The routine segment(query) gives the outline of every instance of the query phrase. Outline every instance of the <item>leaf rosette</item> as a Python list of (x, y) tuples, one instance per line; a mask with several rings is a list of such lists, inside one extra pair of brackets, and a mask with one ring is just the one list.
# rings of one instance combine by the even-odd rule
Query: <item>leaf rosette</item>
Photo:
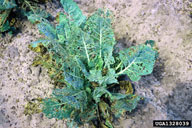
[(46, 20), (42, 21), (38, 24), (38, 28), (41, 33), (45, 35), (45, 38), (31, 43), (31, 46), (35, 48), (41, 45), (47, 48), (48, 52), (51, 56), (53, 61), (58, 65), (60, 65), (59, 70), (63, 72), (62, 77), (66, 85), (62, 88), (58, 88), (54, 90), (52, 96), (49, 98), (44, 99), (43, 107), (43, 111), (46, 116), (50, 118), (67, 119), (70, 121), (69, 126), (77, 126), (84, 123), (90, 123), (91, 121), (98, 120), (97, 127), (113, 127), (112, 121), (114, 117), (119, 118), (125, 111), (131, 111), (136, 108), (140, 97), (134, 94), (133, 93), (131, 84), (127, 84), (127, 88), (126, 93), (121, 93), (116, 89), (112, 88), (119, 86), (119, 82), (117, 78), (125, 73), (129, 77), (131, 81), (138, 81), (141, 77), (141, 76), (150, 74), (153, 70), (154, 64), (157, 56), (157, 52), (153, 47), (153, 40), (144, 44), (127, 48), (115, 54), (114, 49), (116, 42), (113, 30), (111, 24), (111, 15), (109, 11), (104, 11), (100, 9), (88, 18), (85, 17), (75, 2), (71, 0), (60, 0), (66, 14), (60, 13), (58, 18), (59, 23), (55, 26), (51, 24)]

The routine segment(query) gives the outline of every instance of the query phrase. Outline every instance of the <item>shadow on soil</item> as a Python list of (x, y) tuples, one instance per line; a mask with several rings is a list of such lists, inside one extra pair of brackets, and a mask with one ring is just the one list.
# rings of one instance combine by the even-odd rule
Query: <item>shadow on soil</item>
[(173, 117), (176, 118), (180, 118), (186, 120), (192, 120), (192, 83), (177, 83), (175, 88), (173, 90), (172, 94), (167, 97), (167, 100), (165, 104), (166, 104), (167, 108), (167, 113), (169, 113), (175, 116)]
[(156, 61), (155, 68), (154, 66), (153, 73), (154, 76), (160, 83), (163, 78), (163, 74), (165, 71), (165, 67), (164, 60), (163, 59), (159, 57)]

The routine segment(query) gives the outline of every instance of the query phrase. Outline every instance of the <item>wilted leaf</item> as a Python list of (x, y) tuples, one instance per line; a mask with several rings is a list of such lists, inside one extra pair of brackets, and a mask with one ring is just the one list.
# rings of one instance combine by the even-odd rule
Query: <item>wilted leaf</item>
[(132, 85), (130, 81), (120, 81), (119, 84), (121, 89), (126, 91), (126, 94), (133, 94), (134, 91)]

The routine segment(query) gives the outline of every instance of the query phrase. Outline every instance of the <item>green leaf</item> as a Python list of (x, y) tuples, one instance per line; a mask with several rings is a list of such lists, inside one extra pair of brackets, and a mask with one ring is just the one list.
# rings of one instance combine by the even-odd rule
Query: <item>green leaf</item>
[(96, 87), (94, 90), (93, 95), (94, 96), (92, 96), (96, 103), (100, 102), (100, 97), (104, 95), (105, 94), (107, 94), (110, 98), (111, 94), (108, 90), (105, 89), (107, 88), (101, 87)]
[(107, 75), (105, 76), (103, 76), (104, 81), (104, 85), (105, 83), (106, 85), (118, 83), (117, 78), (116, 80), (117, 76), (114, 69), (110, 68), (109, 70), (108, 68)]
[(88, 72), (85, 65), (80, 59), (76, 58), (77, 63), (79, 66), (79, 67), (83, 73), (86, 78), (88, 78), (90, 74)]
[(130, 112), (134, 109), (135, 109), (137, 105), (139, 100), (140, 100), (140, 97), (139, 96), (131, 95), (126, 96), (128, 97), (118, 100), (117, 100), (112, 104), (111, 108), (112, 112), (114, 112), (116, 117), (118, 118), (126, 111), (130, 111)]
[(65, 12), (68, 13), (69, 17), (69, 19), (73, 20), (70, 22), (72, 22), (78, 26), (79, 26), (83, 23), (85, 22), (86, 18), (83, 14), (82, 12), (75, 2), (72, 1), (74, 0), (62, 0), (60, 1), (63, 7)]
[(79, 73), (81, 73), (79, 69), (74, 67), (71, 71), (65, 71), (63, 74), (63, 76), (65, 77), (65, 81), (69, 86), (70, 84), (73, 88), (77, 89), (80, 89), (84, 87), (84, 81), (81, 77), (81, 74)]
[(42, 40), (38, 40), (30, 43), (30, 45), (34, 48), (38, 46), (39, 44), (43, 44), (46, 48), (50, 42), (50, 40), (44, 39), (40, 39)]
[(84, 61), (86, 60), (86, 63), (90, 63), (92, 55), (96, 55), (97, 49), (96, 51), (97, 46), (93, 45), (94, 44), (93, 41), (88, 34), (84, 32), (78, 27), (74, 24), (69, 22), (69, 21), (70, 20), (65, 18), (67, 17), (61, 14), (60, 16), (60, 20), (61, 18), (59, 25), (55, 28), (57, 28), (58, 38), (59, 38), (59, 42), (63, 42), (63, 45), (67, 51), (67, 55), (73, 58), (69, 58), (72, 59), (77, 60), (74, 58), (78, 58)]
[(44, 19), (48, 19), (46, 18), (50, 17), (50, 14), (43, 10), (38, 9), (34, 11), (36, 12), (35, 13), (32, 11), (30, 11), (25, 14), (30, 22), (34, 24), (35, 23), (40, 22)]
[(129, 48), (122, 51), (120, 51), (119, 55), (119, 59), (120, 59), (122, 64), (121, 67), (121, 71), (117, 74), (119, 75), (123, 74), (127, 74), (132, 81), (138, 81), (141, 77), (143, 75), (147, 75), (152, 73), (156, 58), (156, 52), (151, 46), (145, 45), (140, 45), (138, 46), (134, 46)]
[(104, 81), (103, 77), (102, 76), (102, 71), (100, 70), (90, 70), (90, 75), (88, 77), (89, 80), (95, 82), (96, 82), (101, 85)]
[(113, 128), (113, 126), (111, 122), (111, 120), (110, 122), (108, 118), (105, 123), (106, 126), (108, 126), (108, 128)]
[(40, 32), (44, 34), (48, 39), (53, 39), (51, 40), (57, 39), (56, 32), (55, 28), (47, 21), (45, 20), (43, 21), (42, 22), (38, 24), (38, 28)]
[(9, 22), (7, 20), (6, 23), (1, 26), (0, 27), (0, 32), (4, 32), (10, 29), (12, 27), (9, 26)]
[(49, 118), (56, 118), (61, 119), (66, 118), (70, 118), (70, 116), (73, 110), (72, 108), (65, 106), (66, 107), (61, 107), (61, 106), (58, 100), (54, 98), (47, 98), (43, 100), (43, 113)]
[(118, 82), (116, 78), (117, 76), (114, 69), (110, 69), (106, 72), (108, 73), (104, 76), (102, 75), (102, 71), (100, 70), (90, 70), (90, 73), (88, 77), (87, 78), (91, 81), (93, 81), (99, 83), (101, 85), (106, 85), (115, 83), (119, 83)]
[(128, 96), (126, 94), (116, 93), (110, 93), (113, 95), (110, 97), (112, 101), (114, 101), (126, 98)]
[(114, 63), (114, 59), (112, 55), (113, 48), (116, 43), (114, 34), (111, 26), (111, 22), (110, 17), (106, 14), (108, 14), (101, 10), (98, 10), (98, 11), (88, 18), (88, 19), (84, 28), (85, 31), (90, 34), (91, 38), (93, 38), (94, 41), (97, 45), (99, 51), (98, 55), (102, 58), (105, 64), (104, 68), (105, 67), (110, 67), (110, 65)]
[(17, 6), (15, 2), (15, 0), (0, 0), (0, 11), (9, 9), (13, 8)]
[(11, 11), (12, 10), (5, 10), (1, 12), (0, 17), (0, 32), (4, 32), (10, 29), (11, 28), (9, 24), (9, 21), (7, 20), (9, 15)]
[(87, 100), (87, 95), (85, 91), (86, 90), (82, 90), (74, 89), (67, 87), (69, 88), (60, 89), (56, 89), (53, 91), (53, 95), (56, 99), (60, 100), (61, 103), (60, 104), (66, 105), (76, 109), (82, 109), (82, 110), (86, 108)]
[(96, 105), (94, 104), (89, 104), (89, 106), (86, 110), (81, 113), (79, 113), (80, 115), (81, 120), (84, 122), (88, 123), (92, 120), (97, 118), (96, 111)]
[(59, 42), (63, 43), (65, 43), (63, 42), (68, 40), (70, 35), (71, 35), (70, 32), (71, 32), (69, 24), (69, 19), (68, 21), (67, 16), (62, 13), (60, 13), (59, 16), (59, 23), (56, 27), (57, 36), (59, 40)]
[[(89, 69), (92, 70), (90, 69), (102, 70), (103, 66), (103, 62), (104, 63), (102, 58), (98, 56), (97, 56), (92, 59), (91, 60), (88, 64)], [(97, 54), (99, 53), (94, 53)], [(96, 47), (97, 47), (97, 46), (96, 45)]]
[(154, 47), (155, 43), (155, 41), (153, 40), (147, 40), (145, 43), (147, 46), (148, 44), (152, 47)]

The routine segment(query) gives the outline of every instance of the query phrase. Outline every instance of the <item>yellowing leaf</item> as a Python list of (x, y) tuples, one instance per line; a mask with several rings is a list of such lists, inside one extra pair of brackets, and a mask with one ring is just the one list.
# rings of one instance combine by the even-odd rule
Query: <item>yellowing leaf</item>
[(119, 82), (120, 88), (121, 89), (126, 91), (126, 94), (133, 94), (134, 91), (132, 85), (130, 81), (121, 81)]

